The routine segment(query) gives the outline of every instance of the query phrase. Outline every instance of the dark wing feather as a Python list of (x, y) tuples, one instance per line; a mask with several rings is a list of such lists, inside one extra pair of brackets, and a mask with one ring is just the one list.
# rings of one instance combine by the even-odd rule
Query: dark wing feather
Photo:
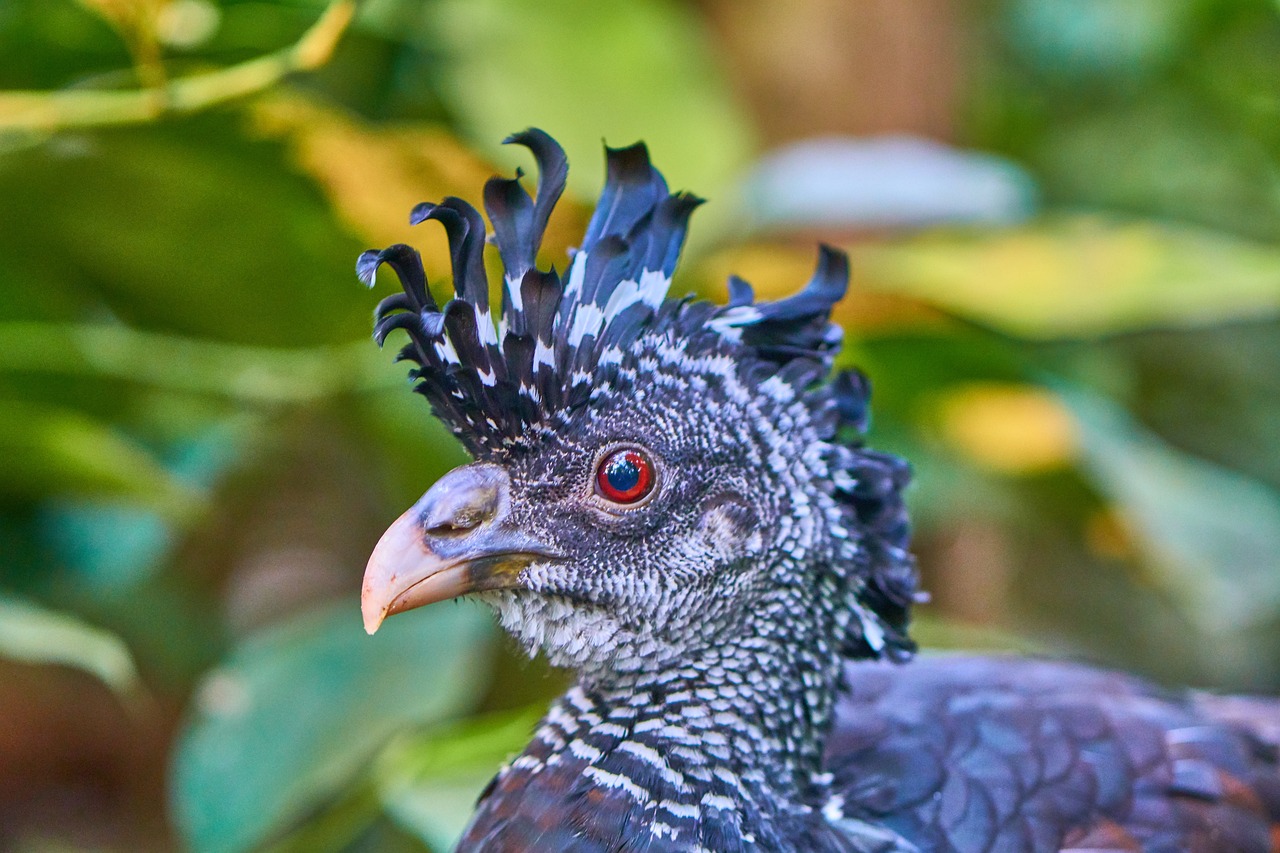
[(825, 758), (845, 815), (890, 827), (924, 851), (1054, 853), (1058, 851), (1201, 851), (1205, 853), (1269, 853), (1277, 849), (1276, 821), (1280, 819), (1280, 767), (1274, 746), (1258, 735), (1257, 717), (1280, 728), (1280, 704), (1259, 702), (1248, 725), (1210, 702), (1166, 694), (1132, 677), (1065, 664), (1019, 658), (926, 658), (903, 668), (877, 663), (850, 664), (847, 674), (851, 688), (841, 701)]

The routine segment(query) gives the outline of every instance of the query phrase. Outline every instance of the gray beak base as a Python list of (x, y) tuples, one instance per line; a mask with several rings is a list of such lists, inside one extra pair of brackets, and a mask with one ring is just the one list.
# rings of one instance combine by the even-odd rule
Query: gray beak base
[(364, 627), (369, 634), (375, 633), (387, 616), (482, 590), (518, 587), (520, 571), (536, 560), (555, 559), (555, 555), (538, 541), (508, 525), (510, 481), (505, 471), (495, 465), (479, 463), (460, 467), (441, 478), (414, 506), (399, 517), (382, 536), (370, 556), (363, 580), (361, 604)]

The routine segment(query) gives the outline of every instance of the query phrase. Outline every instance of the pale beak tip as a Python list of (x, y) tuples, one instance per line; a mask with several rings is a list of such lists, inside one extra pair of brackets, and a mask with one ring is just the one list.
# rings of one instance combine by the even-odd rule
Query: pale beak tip
[(388, 614), (389, 608), (378, 606), (370, 590), (366, 589), (362, 598), (362, 617), (364, 628), (368, 635), (374, 635), (378, 630)]

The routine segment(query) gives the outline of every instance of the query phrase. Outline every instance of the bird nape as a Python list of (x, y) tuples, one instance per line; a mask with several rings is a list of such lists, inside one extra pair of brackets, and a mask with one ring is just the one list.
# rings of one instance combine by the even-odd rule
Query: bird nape
[(403, 244), (361, 255), (357, 272), (370, 285), (382, 263), (392, 267), (404, 288), (377, 306), (375, 338), (405, 329), (417, 389), (477, 460), (444, 476), (386, 532), (370, 557), (361, 600), (366, 629), (373, 633), (387, 615), (467, 594), (486, 602), (521, 644), (578, 673), (575, 685), (552, 705), (524, 752), (502, 768), (482, 796), (458, 849), (493, 851), (1237, 851), (1280, 851), (1280, 771), (1276, 765), (1280, 704), (1163, 692), (1135, 678), (1067, 664), (999, 657), (912, 659), (907, 623), (917, 584), (902, 493), (909, 476), (904, 461), (862, 446), (870, 388), (861, 373), (830, 373), (842, 337), (829, 315), (848, 285), (847, 257), (824, 246), (809, 284), (788, 299), (756, 303), (748, 283), (731, 278), (727, 306), (666, 296), (697, 197), (670, 192), (642, 144), (607, 151), (607, 178), (597, 208), (564, 276), (536, 265), (542, 234), (568, 174), (564, 152), (548, 134), (531, 129), (507, 140), (530, 149), (540, 172), (532, 198), (516, 179), (491, 178), (483, 196), (504, 270), (501, 311), (494, 322), (484, 264), (485, 224), (477, 209), (456, 197), (415, 208), (411, 221), (437, 220), (449, 239), (455, 294), (441, 309), (431, 297), (418, 252)]

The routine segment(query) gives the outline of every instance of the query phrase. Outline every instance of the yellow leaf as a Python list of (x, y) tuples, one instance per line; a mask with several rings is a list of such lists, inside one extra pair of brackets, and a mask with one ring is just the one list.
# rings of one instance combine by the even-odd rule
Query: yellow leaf
[(157, 28), (162, 14), (172, 0), (78, 0), (82, 5), (107, 21), (119, 34), (132, 54), (135, 66), (143, 83), (149, 86), (158, 86), (163, 84), (165, 76), (161, 61)]
[(156, 17), (155, 30), (159, 41), (168, 46), (188, 50), (205, 43), (215, 34), (221, 22), (221, 10), (212, 0), (173, 0), (165, 4)]
[(890, 243), (864, 246), (854, 252), (854, 262), (874, 290), (913, 297), (1017, 335), (1035, 338), (1079, 337), (1161, 326), (1195, 326), (1241, 318), (1273, 315), (1280, 310), (1280, 249), (1201, 229), (1078, 215), (995, 232), (935, 232)]
[(1008, 383), (970, 383), (953, 388), (937, 401), (937, 422), (943, 442), (980, 466), (1006, 474), (1027, 474), (1043, 472), (1066, 466), (1076, 458), (1079, 441), (1078, 426), (1067, 408), (1056, 395), (1037, 387)]
[(101, 17), (123, 33), (131, 35), (150, 27), (170, 0), (79, 0), (80, 4)]
[[(265, 97), (254, 106), (252, 116), (259, 133), (286, 140), (300, 169), (317, 181), (339, 217), (373, 248), (408, 242), (421, 250), (429, 279), (449, 276), (449, 253), (441, 228), (409, 226), (409, 211), (421, 201), (437, 202), (453, 194), (480, 206), (483, 183), (497, 171), (442, 126), (427, 125), (371, 126), (351, 116), (294, 94)], [(566, 249), (579, 240), (585, 226), (585, 211), (568, 200), (560, 201), (543, 242), (543, 254), (563, 271)], [(525, 186), (532, 192), (535, 178), (530, 174)]]
[(201, 509), (205, 495), (178, 479), (148, 451), (103, 422), (74, 410), (15, 400), (0, 401), (0, 483), (6, 496), (39, 497), (50, 495), (79, 495), (127, 500), (152, 508), (172, 519), (185, 519)]

